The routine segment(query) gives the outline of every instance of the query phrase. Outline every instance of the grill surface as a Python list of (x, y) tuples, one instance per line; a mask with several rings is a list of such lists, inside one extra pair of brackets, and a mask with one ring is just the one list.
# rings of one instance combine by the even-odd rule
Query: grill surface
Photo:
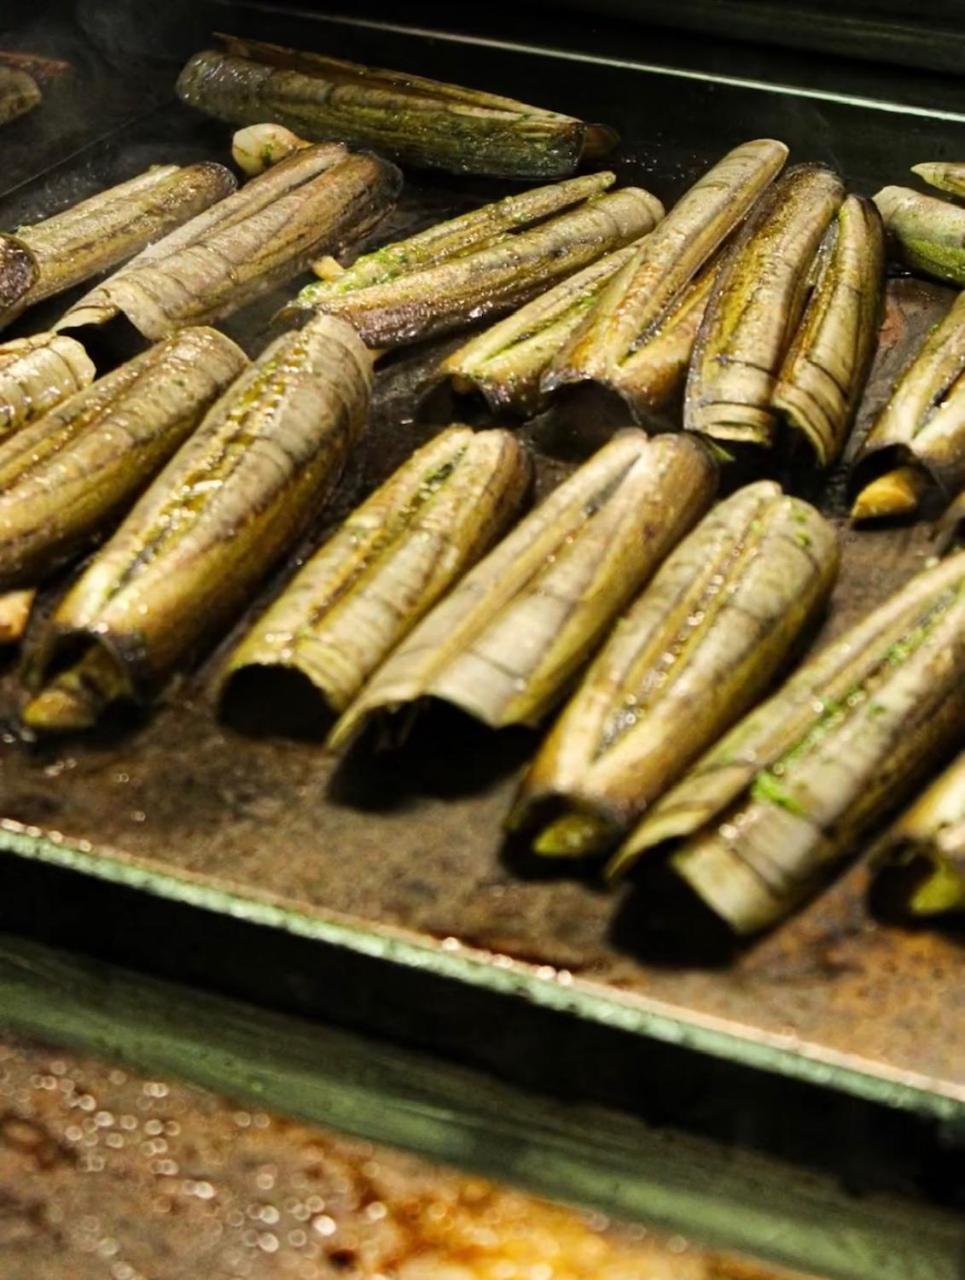
[[(0, 847), (22, 858), (37, 859), (310, 937), (400, 965), (562, 1009), (588, 1019), (945, 1118), (965, 1115), (965, 993), (960, 936), (892, 927), (872, 920), (863, 904), (867, 872), (858, 864), (814, 903), (764, 940), (723, 958), (672, 950), (633, 895), (612, 896), (579, 879), (553, 879), (501, 845), (500, 828), (519, 767), (537, 740), (527, 735), (465, 741), (457, 757), (441, 746), (339, 781), (335, 797), (328, 794), (333, 762), (314, 744), (242, 738), (216, 724), (203, 696), (210, 658), (140, 726), (29, 750), (7, 740), (0, 778)], [(920, 110), (876, 106), (443, 40), (235, 9), (235, 29), (481, 85), (618, 125), (626, 140), (614, 163), (622, 181), (640, 182), (670, 201), (717, 155), (742, 138), (769, 135), (786, 139), (795, 158), (834, 162), (858, 192), (901, 179), (912, 162), (949, 156), (961, 124)], [(0, 223), (7, 225), (57, 209), (154, 161), (225, 157), (230, 131), (164, 100), (173, 68), (146, 66), (139, 100), (126, 80), (131, 118), (105, 122), (109, 135), (37, 174), (38, 152), (14, 151)], [(413, 420), (419, 388), (441, 347), (405, 352), (379, 372), (373, 427), (325, 522), (339, 518), (434, 430)], [(843, 526), (844, 565), (825, 636), (838, 632), (904, 581), (930, 553), (927, 527), (856, 535)], [(891, 283), (884, 341), (863, 410), (865, 425), (923, 331), (949, 301), (950, 292), (905, 280)], [(389, 239), (509, 189), (487, 183), (415, 175), (379, 240)], [(574, 444), (528, 427), (544, 489), (566, 472)], [(251, 352), (260, 349), (280, 294), (225, 325)], [(12, 725), (17, 694), (10, 670), (0, 686), (0, 708)], [(819, 496), (826, 512), (841, 517), (840, 475)], [(27, 316), (20, 330), (37, 330), (66, 303)], [(76, 73), (89, 90), (91, 70)]]

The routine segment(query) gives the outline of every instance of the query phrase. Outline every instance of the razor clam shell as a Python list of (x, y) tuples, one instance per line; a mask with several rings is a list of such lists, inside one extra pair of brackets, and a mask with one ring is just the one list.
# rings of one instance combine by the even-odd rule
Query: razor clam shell
[(227, 699), (243, 673), (271, 669), (300, 673), (318, 693), (325, 711), (332, 718), (344, 710), (378, 666), (442, 596), (497, 540), (517, 511), (532, 477), (528, 454), (511, 433), (497, 430), (477, 433), (464, 426), (451, 426), (422, 447), (359, 507), (305, 565), (230, 656), (219, 680), (219, 692)]
[(927, 162), (912, 166), (911, 171), (925, 180), (931, 186), (958, 196), (965, 196), (965, 162)]
[(209, 50), (193, 55), (180, 74), (176, 89), (182, 100), (223, 120), (241, 124), (273, 120), (315, 140), (337, 138), (356, 146), (371, 147), (404, 164), (510, 178), (561, 177), (573, 172), (582, 158), (600, 155), (617, 140), (611, 130), (503, 97), (410, 75), (366, 67), (336, 59), (228, 36), (222, 37), (228, 52)]
[(513, 827), (529, 825), (547, 806), (597, 815), (616, 837), (674, 783), (691, 763), (753, 704), (769, 685), (798, 638), (826, 602), (837, 573), (838, 549), (834, 530), (815, 509), (799, 499), (784, 495), (776, 482), (761, 481), (741, 489), (713, 509), (669, 556), (637, 601), (621, 619), (552, 730), (523, 781), (512, 815)]
[(852, 488), (859, 491), (879, 475), (903, 465), (918, 464), (949, 500), (965, 485), (965, 292), (959, 294), (945, 318), (932, 330), (915, 359), (901, 377), (888, 403), (878, 416), (855, 461), (852, 476)]
[(155, 340), (187, 325), (209, 323), (229, 314), (305, 270), (321, 252), (335, 251), (368, 231), (389, 210), (402, 182), (397, 170), (372, 156), (353, 155), (336, 145), (321, 145), (298, 151), (148, 249), (75, 304), (56, 324), (56, 330), (77, 332), (123, 318), (145, 339)]
[(963, 752), (924, 791), (896, 821), (875, 848), (875, 862), (880, 864), (878, 884), (891, 897), (896, 896), (908, 914), (921, 916), (965, 909), (965, 752)]
[(447, 702), (494, 729), (514, 724), (537, 726), (602, 639), (615, 618), (664, 557), (709, 506), (716, 486), (717, 469), (708, 452), (683, 436), (665, 436), (652, 440), (633, 428), (617, 435), (547, 498), (445, 597), (387, 660), (338, 723), (329, 740), (333, 747), (345, 747), (371, 718), (429, 698)]
[(743, 144), (728, 153), (685, 193), (602, 294), (583, 327), (559, 353), (545, 374), (544, 391), (551, 392), (570, 383), (593, 381), (608, 387), (622, 364), (656, 327), (692, 279), (739, 223), (782, 168), (787, 155), (785, 144), (764, 138)]
[(42, 333), (31, 337), (16, 339), (0, 345), (0, 442), (48, 412), (93, 381), (95, 374), (94, 366), (81, 344), (66, 336), (49, 333)]
[(37, 265), (37, 279), (13, 306), (0, 315), (2, 323), (10, 320), (28, 306), (66, 290), (122, 262), (233, 192), (237, 186), (234, 177), (224, 166), (210, 161), (187, 166), (158, 165), (123, 183), (103, 191), (41, 222), (16, 228), (16, 237), (28, 248)]
[(770, 188), (724, 261), (702, 320), (687, 381), (684, 411), (684, 428), (718, 441), (747, 443), (762, 447), (773, 445), (776, 417), (772, 403), (777, 377), (804, 310), (812, 263), (827, 229), (845, 197), (843, 182), (830, 170), (816, 164), (793, 167)]
[(304, 532), (337, 481), (347, 455), (360, 436), (368, 415), (372, 378), (371, 360), (349, 327), (326, 316), (275, 340), (221, 397), (59, 603), (28, 657), (25, 677), (30, 688), (39, 688), (64, 649), (73, 652), (82, 638), (109, 651), (124, 672), (133, 695), (144, 700), (174, 667), (234, 617), (267, 572)]
[(8, 123), (34, 109), (42, 100), (42, 94), (35, 80), (29, 73), (17, 68), (0, 67), (0, 126)]
[(964, 489), (943, 515), (936, 529), (935, 538), (936, 548), (939, 552), (944, 551), (959, 542), (965, 543), (965, 491)]
[[(653, 196), (639, 188), (626, 188), (597, 197), (572, 210), (476, 251), (381, 285), (376, 285), (346, 295), (330, 294), (317, 304), (319, 310), (347, 318), (368, 345), (380, 349), (409, 343), (463, 327), (478, 319), (511, 310), (555, 282), (646, 233), (662, 215), (662, 206)], [(303, 309), (293, 305), (281, 314), (288, 319)]]
[(230, 339), (210, 329), (191, 329), (163, 342), (82, 390), (0, 443), (0, 591), (37, 585), (42, 577), (92, 540), (105, 525), (135, 498), (199, 422), (203, 414), (246, 364), (246, 357)]
[(789, 424), (808, 439), (819, 465), (826, 468), (840, 457), (864, 387), (876, 345), (884, 290), (884, 236), (882, 222), (875, 205), (865, 197), (846, 196), (829, 231), (819, 257), (818, 274), (805, 313), (779, 375), (771, 402)]
[(965, 209), (950, 202), (900, 186), (887, 186), (873, 196), (893, 245), (897, 247), (900, 260), (912, 270), (961, 286), (965, 286)]
[(665, 429), (684, 388), (696, 340), (720, 267), (716, 256), (684, 289), (659, 323), (653, 326), (644, 340), (613, 372), (607, 385), (621, 397), (633, 421), (659, 429)]
[(27, 246), (17, 238), (8, 234), (0, 234), (0, 327), (22, 308), (20, 304), (39, 277), (39, 266)]
[(636, 252), (635, 243), (603, 257), (536, 298), (474, 338), (443, 361), (436, 374), (436, 383), (449, 381), (454, 391), (462, 394), (471, 388), (484, 397), (494, 412), (509, 411), (522, 416), (536, 411), (545, 399), (540, 386), (541, 377), (548, 364), (585, 319), (587, 309), (593, 305), (607, 282)]
[(371, 286), (387, 284), (400, 278), (503, 241), (511, 233), (570, 208), (611, 188), (615, 180), (613, 172), (605, 171), (513, 194), (454, 218), (433, 225), (404, 240), (390, 244), (360, 257), (333, 280), (315, 282), (305, 287), (294, 301), (293, 306), (313, 308), (331, 297), (337, 298)]
[(961, 738), (965, 724), (965, 555), (963, 551), (918, 574), (888, 601), (804, 665), (783, 687), (726, 735), (644, 818), (612, 863), (612, 872), (622, 871), (650, 849), (670, 844), (672, 869), (738, 934), (752, 933), (775, 923), (813, 892), (872, 822), (906, 797), (924, 775)]

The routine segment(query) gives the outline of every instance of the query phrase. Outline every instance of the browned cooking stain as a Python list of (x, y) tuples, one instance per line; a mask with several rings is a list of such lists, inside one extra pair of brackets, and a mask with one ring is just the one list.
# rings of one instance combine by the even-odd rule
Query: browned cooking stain
[(218, 1280), (530, 1280), (779, 1280), (775, 1273), (748, 1262), (706, 1254), (681, 1236), (661, 1237), (644, 1228), (613, 1225), (604, 1215), (579, 1212), (473, 1176), (429, 1165), (425, 1161), (257, 1110), (239, 1107), (197, 1088), (151, 1079), (93, 1059), (14, 1041), (0, 1042), (0, 1275), (6, 1280)]

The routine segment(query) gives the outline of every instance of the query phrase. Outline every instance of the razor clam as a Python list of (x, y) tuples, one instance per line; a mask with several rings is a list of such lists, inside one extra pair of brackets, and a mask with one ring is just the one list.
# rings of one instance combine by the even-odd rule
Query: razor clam
[(611, 374), (609, 385), (631, 409), (634, 420), (658, 428), (665, 427), (672, 416), (671, 411), (679, 406), (696, 340), (721, 264), (716, 255), (681, 292), (658, 322), (652, 326), (640, 343)]
[(762, 481), (741, 489), (712, 510), (675, 550), (613, 632), (560, 717), (523, 780), (509, 823), (514, 830), (552, 820), (533, 845), (542, 854), (577, 856), (604, 850), (685, 771), (688, 765), (757, 700), (828, 597), (837, 572), (838, 550), (834, 529), (806, 502), (783, 495), (777, 483)]
[(24, 70), (0, 66), (0, 125), (6, 124), (34, 109), (42, 100), (41, 92), (34, 78)]
[(565, 481), (450, 592), (392, 654), (336, 725), (329, 743), (344, 748), (368, 722), (429, 699), (449, 703), (493, 729), (516, 724), (536, 726), (566, 690), (567, 684), (591, 655), (617, 615), (709, 505), (716, 487), (717, 468), (706, 449), (681, 435), (650, 439), (632, 428), (618, 434)]
[(915, 510), (929, 489), (936, 488), (948, 502), (965, 484), (965, 292), (959, 294), (945, 318), (932, 330), (914, 360), (900, 378), (891, 397), (866, 438), (853, 466), (853, 488), (857, 493), (852, 510), (854, 519), (868, 519), (907, 514)]
[(264, 691), (260, 703), (273, 705), (278, 716), (284, 709), (280, 695), (290, 688), (301, 725), (332, 719), (346, 709), (375, 669), (453, 584), (492, 546), (514, 516), (529, 484), (531, 471), (528, 455), (510, 432), (495, 430), (476, 434), (468, 427), (452, 426), (423, 446), (353, 514), (307, 563), (230, 656), (218, 682), (222, 707), (248, 692)]
[(509, 411), (523, 416), (536, 411), (543, 401), (539, 381), (550, 360), (580, 326), (608, 280), (637, 251), (633, 243), (602, 258), (573, 275), (475, 337), (443, 361), (436, 375), (437, 382), (448, 381), (457, 394), (478, 392), (494, 412)]
[[(511, 410), (522, 415), (539, 410), (548, 398), (542, 378), (556, 356), (582, 324), (615, 273), (633, 257), (637, 246), (630, 245), (569, 279), (470, 342), (443, 362), (436, 377), (448, 380), (456, 393), (479, 391), (494, 411)], [(610, 383), (634, 399), (638, 417), (659, 422), (683, 384), (694, 339), (713, 279), (713, 263), (696, 278), (639, 349), (615, 373)]]
[(884, 239), (882, 223), (875, 205), (867, 198), (849, 195), (841, 205), (820, 252), (814, 287), (802, 320), (780, 372), (771, 402), (790, 425), (807, 437), (819, 465), (826, 468), (836, 461), (843, 449), (873, 359), (881, 313), (884, 282)]
[[(33, 337), (17, 339), (0, 345), (0, 441), (47, 413), (92, 382), (95, 374), (94, 366), (81, 345), (67, 336), (43, 333)], [(35, 594), (34, 589), (27, 588), (0, 593), (0, 647), (19, 642), (26, 627)]]
[(31, 337), (16, 339), (0, 345), (0, 442), (93, 382), (95, 374), (94, 366), (81, 345), (69, 337), (48, 333), (42, 333)]
[(745, 443), (765, 447), (773, 443), (776, 421), (772, 399), (778, 374), (805, 307), (811, 266), (822, 240), (845, 196), (841, 178), (821, 165), (804, 165), (791, 168), (767, 193), (732, 248), (719, 273), (699, 330), (687, 382), (684, 412), (684, 427), (715, 441)]
[(965, 162), (927, 162), (912, 166), (911, 171), (925, 180), (929, 185), (957, 196), (965, 196)]
[[(313, 308), (331, 298), (340, 298), (368, 287), (386, 284), (504, 241), (507, 236), (603, 193), (614, 185), (615, 175), (608, 170), (516, 193), (456, 217), (435, 224), (401, 241), (390, 244), (360, 257), (346, 270), (334, 264), (322, 280), (306, 286), (294, 301), (293, 306)], [(654, 202), (655, 216), (659, 216), (658, 202)]]
[(87, 344), (105, 327), (118, 327), (128, 340), (157, 340), (186, 325), (217, 321), (303, 271), (320, 252), (334, 250), (367, 232), (392, 205), (402, 180), (397, 170), (372, 156), (354, 155), (337, 145), (318, 145), (298, 151), (149, 248), (75, 304), (54, 328), (78, 334)]
[(965, 751), (956, 759), (899, 818), (876, 848), (876, 859), (880, 864), (877, 889), (890, 901), (896, 901), (912, 916), (927, 916), (965, 909)]
[(224, 166), (209, 161), (188, 166), (158, 165), (125, 182), (105, 190), (41, 222), (16, 228), (14, 235), (32, 256), (37, 267), (34, 282), (15, 304), (0, 313), (0, 324), (10, 321), (26, 307), (68, 289), (107, 270), (144, 249), (149, 244), (188, 221), (235, 190), (235, 179)]
[(942, 516), (935, 533), (936, 549), (941, 552), (945, 550), (959, 542), (965, 543), (965, 489)]
[[(729, 152), (683, 195), (653, 233), (640, 245), (634, 257), (615, 275), (582, 327), (554, 358), (543, 378), (543, 391), (550, 392), (571, 384), (590, 382), (617, 389), (619, 370), (661, 322), (694, 277), (743, 218), (781, 170), (788, 152), (781, 142), (765, 139), (745, 143)], [(632, 397), (627, 405), (634, 413), (637, 407)]]
[(613, 147), (617, 139), (611, 130), (508, 98), (408, 74), (373, 68), (258, 41), (220, 35), (227, 51), (207, 50), (192, 56), (178, 77), (177, 92), (183, 101), (220, 119), (241, 125), (272, 121), (316, 140), (338, 139), (359, 147), (371, 147), (404, 164), (510, 178), (553, 178), (572, 173), (582, 159), (595, 159)]
[[(23, 712), (25, 725), (37, 732), (84, 728), (95, 721), (106, 703), (122, 698), (146, 700), (176, 666), (233, 619), (262, 578), (305, 531), (339, 477), (347, 454), (359, 438), (367, 417), (372, 379), (371, 359), (350, 328), (334, 318), (321, 317), (297, 332), (278, 337), (223, 395), (60, 602), (27, 655), (25, 679), (36, 695)], [(80, 653), (73, 665), (58, 673), (59, 665)]]
[(0, 325), (6, 316), (15, 314), (21, 301), (36, 282), (39, 274), (39, 268), (28, 247), (12, 235), (0, 234)]
[(164, 342), (82, 390), (0, 443), (0, 591), (35, 586), (45, 575), (90, 542), (112, 518), (130, 504), (198, 423), (203, 414), (246, 364), (245, 356), (230, 339), (210, 329), (190, 329)]
[(873, 196), (892, 241), (896, 245), (901, 261), (910, 268), (937, 279), (965, 287), (965, 209), (947, 201), (900, 186), (887, 186)]
[(775, 923), (814, 891), (866, 831), (892, 805), (900, 802), (961, 738), (965, 721), (965, 555), (963, 551), (918, 574), (889, 600), (805, 664), (777, 693), (737, 724), (645, 817), (611, 864), (611, 874), (624, 871), (650, 850), (671, 845), (671, 870), (738, 934), (749, 934)]
[[(526, 301), (550, 285), (649, 231), (663, 212), (658, 200), (640, 188), (626, 188), (590, 198), (576, 208), (509, 235), (496, 237), (490, 243), (412, 272), (355, 290), (346, 275), (308, 286), (281, 315), (288, 320), (305, 314), (305, 307), (340, 315), (351, 322), (367, 344), (378, 349), (409, 343), (466, 326), (483, 316), (500, 314)], [(407, 252), (408, 241), (384, 251), (390, 256)]]

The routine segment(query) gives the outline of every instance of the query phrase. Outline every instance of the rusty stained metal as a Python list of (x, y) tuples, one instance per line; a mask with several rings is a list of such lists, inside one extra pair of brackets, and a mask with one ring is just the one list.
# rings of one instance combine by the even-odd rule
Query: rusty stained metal
[(296, 1275), (304, 1280), (383, 1276), (409, 1280), (494, 1280), (505, 1275), (552, 1275), (553, 1280), (794, 1280), (790, 1272), (700, 1248), (684, 1238), (618, 1223), (372, 1143), (233, 1103), (196, 1087), (152, 1078), (87, 1055), (10, 1038), (0, 1041), (0, 1246), (5, 1280), (101, 1280), (105, 1277), (249, 1276), (264, 1280)]

